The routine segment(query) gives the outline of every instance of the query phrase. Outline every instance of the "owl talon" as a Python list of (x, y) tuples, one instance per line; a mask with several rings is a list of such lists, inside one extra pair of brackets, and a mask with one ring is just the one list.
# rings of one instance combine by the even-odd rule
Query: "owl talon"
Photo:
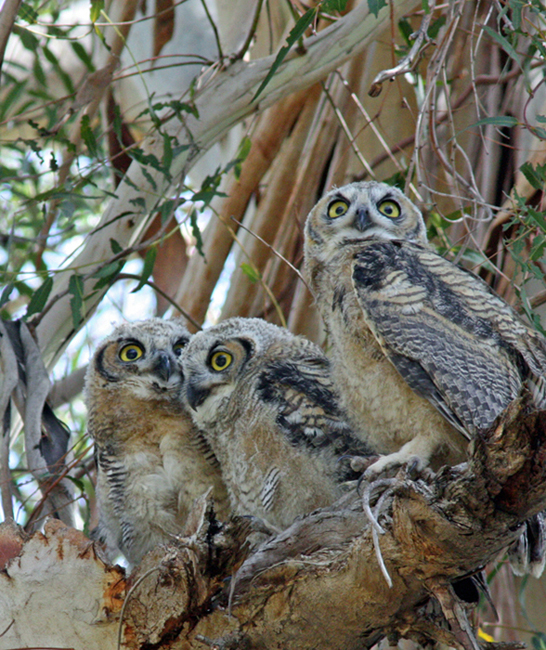
[(379, 460), (380, 456), (378, 455), (373, 455), (371, 456), (357, 456), (351, 457), (349, 465), (354, 472), (360, 472), (364, 473), (372, 464)]

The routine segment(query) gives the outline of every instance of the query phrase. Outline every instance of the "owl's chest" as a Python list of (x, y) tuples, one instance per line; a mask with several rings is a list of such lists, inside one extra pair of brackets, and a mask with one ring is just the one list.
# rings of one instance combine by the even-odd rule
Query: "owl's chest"
[(350, 271), (346, 269), (345, 273), (335, 272), (324, 275), (323, 290), (329, 301), (322, 301), (324, 318), (327, 324), (329, 336), (329, 348), (335, 384), (340, 394), (343, 406), (348, 414), (354, 429), (379, 453), (392, 453), (419, 431), (423, 415), (435, 414), (435, 409), (425, 400), (412, 391), (389, 360), (368, 324), (354, 288)]
[(257, 418), (252, 422), (241, 420), (229, 431), (224, 432), (226, 442), (229, 435), (229, 444), (222, 444), (224, 458), (220, 461), (234, 507), (240, 515), (250, 514), (259, 517), (275, 527), (285, 528), (299, 515), (329, 504), (339, 495), (333, 480), (326, 471), (326, 466), (303, 449), (290, 443), (281, 429), (277, 426), (274, 413), (270, 413), (269, 417)]

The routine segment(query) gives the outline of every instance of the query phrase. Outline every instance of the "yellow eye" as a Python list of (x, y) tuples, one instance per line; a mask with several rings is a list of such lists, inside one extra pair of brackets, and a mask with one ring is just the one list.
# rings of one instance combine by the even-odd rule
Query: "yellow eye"
[(127, 362), (131, 362), (137, 360), (143, 356), (143, 351), (142, 347), (136, 344), (132, 343), (125, 346), (121, 349), (119, 353), (119, 357), (122, 361)]
[(328, 206), (328, 214), (329, 218), (334, 219), (344, 215), (348, 210), (349, 206), (347, 202), (341, 200), (337, 200), (333, 202)]
[(222, 351), (218, 351), (212, 355), (210, 361), (210, 365), (212, 369), (219, 372), (225, 370), (232, 362), (233, 358), (231, 354), (227, 352)]
[(401, 212), (400, 207), (395, 201), (391, 200), (386, 200), (377, 205), (379, 211), (385, 216), (389, 218), (394, 219), (400, 216)]
[(186, 346), (187, 342), (185, 341), (180, 341), (176, 343), (175, 343), (173, 347), (174, 354), (177, 356), (181, 356), (182, 351)]

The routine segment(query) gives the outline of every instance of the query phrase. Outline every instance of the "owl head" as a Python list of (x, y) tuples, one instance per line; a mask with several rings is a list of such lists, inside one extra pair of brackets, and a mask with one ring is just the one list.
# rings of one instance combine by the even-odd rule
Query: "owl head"
[(339, 247), (347, 243), (368, 240), (382, 241), (389, 240), (402, 240), (428, 246), (425, 226), (421, 213), (409, 199), (397, 188), (386, 184), (371, 181), (369, 182), (356, 182), (330, 191), (317, 203), (308, 216), (305, 227), (306, 255), (328, 259)]
[(121, 324), (105, 339), (99, 345), (89, 365), (86, 378), (86, 392), (88, 399), (95, 390), (106, 391), (120, 399), (129, 399), (141, 401), (170, 402), (179, 401), (183, 391), (183, 379), (181, 356), (190, 339), (190, 333), (180, 321), (153, 318), (148, 320)]
[(297, 359), (299, 355), (307, 360), (314, 358), (322, 360), (322, 353), (315, 345), (305, 339), (293, 335), (287, 330), (257, 318), (232, 318), (193, 336), (184, 354), (184, 373), (186, 377), (186, 393), (189, 405), (193, 410), (194, 419), (198, 425), (205, 427), (228, 409), (244, 410), (249, 405), (242, 403), (242, 393), (263, 399), (263, 375), (270, 364), (280, 364)]

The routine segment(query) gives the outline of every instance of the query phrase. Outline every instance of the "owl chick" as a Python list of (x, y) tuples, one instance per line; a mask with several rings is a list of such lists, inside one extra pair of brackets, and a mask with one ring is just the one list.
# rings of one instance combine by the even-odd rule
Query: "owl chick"
[(206, 442), (195, 428), (184, 404), (184, 378), (180, 363), (191, 335), (179, 321), (153, 318), (145, 321), (119, 325), (98, 347), (89, 365), (85, 386), (85, 395), (88, 412), (88, 431), (95, 441), (97, 465), (97, 492), (99, 512), (98, 536), (111, 548), (119, 549), (133, 566), (155, 545), (172, 539), (172, 534), (181, 533), (190, 508), (195, 499), (211, 488), (219, 516), (225, 516), (228, 511), (228, 499), (217, 462)]
[(423, 464), (453, 464), (465, 460), (466, 442), (481, 429), (487, 429), (526, 385), (531, 389), (537, 408), (546, 408), (545, 380), (546, 368), (546, 340), (522, 321), (509, 306), (477, 276), (441, 257), (429, 247), (422, 214), (401, 191), (380, 182), (354, 183), (331, 191), (310, 211), (305, 228), (305, 273), (328, 331), (331, 345), (334, 379), (352, 424), (366, 423), (365, 438), (374, 450), (385, 455), (368, 469), (368, 476), (415, 458)]
[(297, 516), (331, 504), (343, 494), (343, 482), (356, 477), (349, 468), (348, 458), (339, 460), (342, 455), (367, 455), (368, 447), (353, 436), (338, 405), (338, 398), (331, 383), (329, 362), (318, 347), (302, 337), (295, 336), (287, 330), (261, 320), (252, 318), (232, 318), (194, 336), (187, 347), (183, 365), (187, 383), (187, 397), (195, 423), (206, 438), (219, 461), (232, 505), (237, 514), (255, 516), (274, 529), (285, 529)]

